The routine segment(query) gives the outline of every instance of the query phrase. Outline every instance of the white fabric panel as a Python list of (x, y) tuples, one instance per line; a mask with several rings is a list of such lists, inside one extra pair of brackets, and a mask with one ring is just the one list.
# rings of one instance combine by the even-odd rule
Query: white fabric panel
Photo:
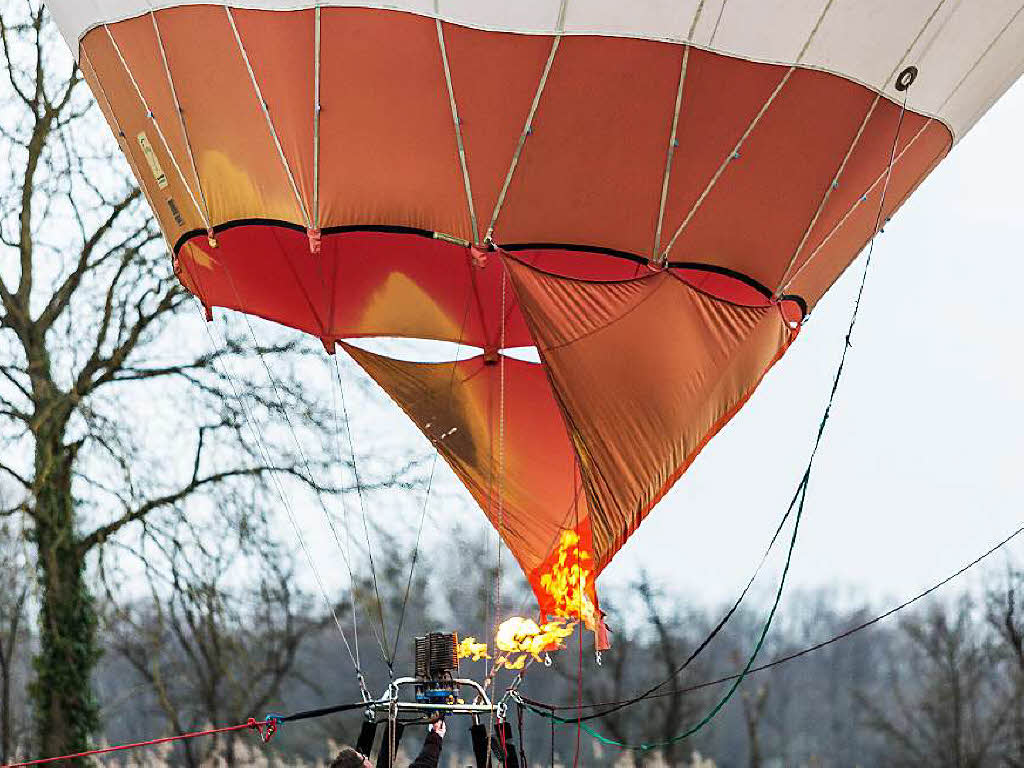
[[(910, 63), (918, 66), (921, 73), (911, 92), (910, 109), (943, 119), (959, 139), (1024, 70), (1024, 0), (832, 0), (802, 60), (797, 59), (828, 0), (705, 0), (694, 28), (693, 45), (756, 61), (795, 64), (835, 72), (899, 100), (890, 73)], [(694, 21), (700, 0), (566, 0), (565, 34), (594, 34), (682, 42)], [(384, 3), (349, 0), (321, 0), (320, 6), (385, 8), (434, 17), (436, 11), (445, 21), (483, 29), (530, 34), (551, 34), (557, 29), (561, 0), (394, 0)], [(153, 9), (191, 4), (166, 0), (47, 0), (68, 43), (77, 51), (77, 40), (94, 25), (130, 18)], [(231, 0), (232, 7), (272, 10), (311, 8), (313, 0)], [(192, 0), (192, 4), (221, 4), (220, 0)]]

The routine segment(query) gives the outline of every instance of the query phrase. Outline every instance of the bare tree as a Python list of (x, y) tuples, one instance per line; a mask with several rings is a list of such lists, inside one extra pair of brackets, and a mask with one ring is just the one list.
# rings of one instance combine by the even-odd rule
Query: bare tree
[(763, 757), (760, 731), (761, 721), (767, 701), (768, 687), (763, 684), (757, 686), (753, 691), (745, 690), (741, 692), (742, 707), (748, 742), (749, 756), (748, 764), (750, 768), (763, 768)]
[(12, 760), (18, 748), (19, 725), (13, 692), (22, 656), (27, 648), (26, 610), (30, 584), (19, 539), (10, 529), (9, 525), (0, 521), (0, 763), (6, 764)]
[[(326, 448), (315, 454), (280, 436), (297, 422), (304, 440), (329, 420), (281, 361), (314, 349), (293, 338), (261, 344), (224, 329), (208, 335), (192, 300), (175, 279), (160, 235), (75, 65), (38, 0), (6, 0), (0, 10), (0, 146), (5, 157), (0, 192), (0, 473), (20, 494), (0, 511), (0, 517), (22, 521), (34, 552), (39, 588), (39, 651), (32, 691), (39, 749), (47, 755), (84, 750), (99, 722), (89, 677), (98, 657), (96, 609), (86, 573), (96, 554), (115, 541), (128, 541), (158, 518), (179, 515), (194, 498), (256, 486), (250, 500), (257, 511), (267, 507), (268, 494), (317, 484)], [(273, 380), (259, 384), (236, 372), (258, 355), (277, 371)], [(256, 511), (243, 525), (259, 525), (262, 512)], [(261, 440), (259, 423), (273, 434)]]
[[(660, 750), (668, 766), (682, 761), (682, 751), (690, 751), (691, 745), (684, 742), (671, 741), (678, 733), (694, 724), (701, 714), (701, 696), (680, 692), (680, 677), (676, 672), (690, 653), (695, 643), (691, 632), (694, 622), (676, 606), (676, 610), (668, 610), (660, 606), (648, 576), (644, 574), (641, 580), (634, 585), (634, 591), (641, 599), (646, 611), (646, 621), (653, 633), (652, 653), (659, 669), (658, 674), (669, 680), (662, 692), (668, 695), (654, 699), (650, 714), (655, 721), (659, 739), (668, 743)], [(690, 664), (689, 670), (691, 674), (704, 667), (701, 660)]]
[[(172, 732), (181, 732), (221, 723), (243, 720), (253, 713), (262, 713), (279, 698), (283, 682), (303, 678), (295, 663), (302, 643), (329, 621), (315, 616), (310, 599), (297, 588), (287, 554), (274, 544), (255, 538), (241, 542), (230, 541), (230, 531), (210, 538), (208, 531), (187, 531), (188, 538), (155, 539), (149, 549), (146, 572), (152, 599), (138, 599), (118, 610), (113, 594), (109, 600), (109, 644), (143, 678)], [(184, 762), (191, 768), (208, 763), (213, 753), (221, 750), (226, 766), (236, 765), (234, 733), (202, 743), (184, 742)], [(240, 572), (252, 575), (241, 580), (234, 576)]]
[(1000, 653), (1008, 667), (1006, 696), (1008, 704), (1010, 728), (1001, 756), (1005, 765), (1020, 768), (1024, 767), (1024, 571), (1009, 567), (1003, 584), (990, 587), (986, 595), (986, 617), (996, 637)]
[(975, 616), (971, 600), (965, 596), (951, 606), (933, 602), (922, 614), (908, 617), (900, 624), (906, 645), (892, 662), (891, 701), (864, 701), (869, 726), (881, 734), (887, 746), (883, 764), (895, 766), (929, 765), (938, 768), (979, 768), (991, 764), (1001, 742), (1008, 711), (998, 692), (997, 656), (991, 640)]
[[(681, 676), (676, 672), (695, 646), (694, 628), (704, 622), (685, 612), (680, 605), (669, 601), (653, 587), (647, 574), (642, 574), (618, 602), (643, 607), (640, 624), (629, 633), (617, 634), (611, 650), (603, 655), (602, 667), (583, 675), (581, 686), (584, 700), (600, 702), (619, 702), (628, 700), (660, 680), (668, 681), (652, 697), (625, 707), (611, 707), (595, 724), (618, 742), (667, 742), (658, 749), (633, 750), (629, 753), (635, 766), (647, 766), (659, 753), (666, 765), (679, 765), (694, 747), (690, 740), (672, 741), (677, 735), (696, 722), (703, 713), (703, 697), (692, 692), (682, 692)], [(581, 671), (571, 662), (575, 653), (572, 647), (558, 665), (562, 677), (574, 685)], [(688, 673), (700, 676), (705, 669), (702, 658), (688, 666)], [(615, 614), (615, 603), (609, 602), (606, 609)]]

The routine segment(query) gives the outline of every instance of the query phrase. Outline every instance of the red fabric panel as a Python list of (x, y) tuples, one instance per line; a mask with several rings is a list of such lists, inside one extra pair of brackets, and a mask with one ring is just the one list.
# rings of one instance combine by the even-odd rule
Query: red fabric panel
[[(109, 104), (111, 114), (107, 114), (112, 130), (121, 129), (125, 134), (122, 143), (140, 183), (145, 188), (164, 231), (172, 239), (191, 229), (202, 226), (202, 216), (192, 201), (187, 184), (195, 187), (194, 179), (177, 173), (171, 156), (162, 143), (113, 45), (103, 29), (91, 33), (83, 43), (83, 69), (106, 115)], [(164, 187), (157, 181), (139, 141), (139, 134), (144, 134), (163, 173)], [(169, 120), (161, 121), (171, 152), (181, 161), (186, 159), (175, 148), (175, 136), (180, 136), (180, 130), (174, 128), (173, 115), (168, 115)], [(131, 55), (125, 46), (121, 46), (123, 56)], [(153, 80), (159, 82), (159, 73), (153, 73)]]
[(315, 13), (311, 10), (281, 15), (273, 11), (251, 12), (236, 10), (233, 15), (250, 62), (271, 116), (283, 152), (300, 193), (306, 211), (312, 223), (315, 218), (312, 212), (314, 163), (314, 57), (308, 53), (314, 49)]
[[(881, 202), (892, 144), (891, 135), (885, 156), (877, 158), (861, 189), (865, 194), (865, 199), (855, 198), (842, 208), (831, 202), (820, 220), (793, 270), (787, 292), (808, 297), (816, 297), (824, 294), (843, 270), (861, 251), (873, 234)], [(887, 190), (881, 219), (883, 223), (889, 219), (937, 164), (944, 158), (950, 148), (948, 132), (942, 124), (932, 121), (914, 130), (905, 125), (901, 133), (900, 145)]]
[(597, 283), (554, 277), (510, 259), (506, 263), (578, 453), (587, 498), (599, 572), (655, 504), (688, 467), (704, 445), (738, 410), (795, 336), (777, 306), (739, 307), (694, 290), (670, 272), (651, 273), (631, 281)]
[(652, 46), (643, 41), (621, 38), (612, 47), (601, 37), (571, 36), (563, 38), (496, 229), (496, 242), (532, 241), (595, 244), (651, 257), (682, 50), (680, 46)]
[[(496, 244), (555, 243), (588, 248), (605, 280), (602, 251), (621, 251), (644, 259), (652, 253), (683, 46), (658, 41), (582, 35), (562, 39), (495, 228)], [(876, 95), (869, 88), (823, 71), (797, 69), (759, 119), (736, 160), (729, 162), (674, 245), (671, 261), (708, 264), (748, 277), (774, 292), (793, 261), (797, 269), (815, 252), (811, 268), (792, 286), (813, 307), (871, 234), (855, 224), (819, 247), (887, 164), (900, 106), (881, 99), (803, 248), (799, 245)], [(391, 9), (322, 8), (320, 207), (321, 227), (389, 225), (473, 238), (435, 20)], [(155, 10), (214, 226), (249, 217), (305, 224), (222, 7), (193, 5)], [(552, 46), (551, 36), (487, 32), (444, 24), (444, 37), (481, 237), (486, 231)], [(789, 68), (692, 49), (689, 55), (660, 245), (668, 243)], [(235, 9), (235, 19), (303, 202), (311, 206), (313, 165), (313, 12), (306, 10), (272, 12)], [(179, 167), (192, 176), (149, 16), (109, 25), (155, 112)], [(902, 157), (888, 207), (894, 209), (948, 148), (952, 138), (943, 125), (908, 111), (903, 141), (927, 123), (924, 138)], [(137, 97), (116, 58), (105, 54), (105, 29), (95, 29), (82, 41), (96, 68), (90, 80), (104, 82), (114, 111), (131, 131), (139, 130)], [(136, 163), (172, 239), (193, 226), (196, 217), (176, 178), (165, 191)], [(164, 158), (168, 176), (176, 176), (169, 157)]]
[(539, 576), (549, 568), (563, 530), (581, 530), (589, 539), (586, 502), (579, 482), (575, 457), (543, 368), (539, 365), (504, 357), (505, 413), (504, 442), (499, 441), (502, 365), (479, 356), (454, 363), (421, 363), (400, 361), (344, 343), (344, 349), (381, 386), (437, 448), (500, 534), (534, 586), (542, 610), (551, 611), (552, 603), (539, 584)]
[(444, 23), (444, 37), (450, 68), (453, 74), (453, 87), (459, 111), (467, 162), (481, 238), (485, 234), (539, 80), (551, 47), (552, 38), (544, 36), (514, 35), (478, 30)]
[(322, 8), (321, 159), (321, 226), (357, 224), (394, 224), (424, 228), (471, 239), (468, 210), (434, 20), (412, 14), (359, 8)]
[[(306, 232), (283, 226), (256, 222), (219, 231), (215, 248), (199, 233), (178, 248), (177, 271), (181, 281), (208, 306), (224, 307), (253, 314), (328, 340), (374, 336), (407, 337), (457, 342), (483, 348), (498, 348), (501, 336), (502, 294), (501, 259), (495, 252), (476, 258), (463, 246), (417, 234), (397, 232), (327, 232), (322, 236), (320, 254), (311, 254)], [(608, 255), (552, 249), (537, 249), (516, 253), (540, 269), (575, 278), (601, 281), (629, 279), (638, 274), (650, 274), (647, 268), (627, 259)], [(674, 271), (701, 290), (736, 303), (763, 307), (767, 301), (757, 289), (737, 278), (690, 268)], [(533, 339), (520, 313), (514, 291), (505, 286), (505, 347), (533, 346)]]
[[(478, 268), (466, 247), (415, 234), (388, 232), (344, 232), (323, 234), (320, 254), (311, 254), (306, 233), (279, 226), (252, 224), (228, 229), (217, 234), (218, 248), (211, 248), (204, 234), (193, 237), (178, 252), (178, 275), (208, 305), (244, 311), (329, 340), (370, 336), (412, 337), (457, 342), (484, 348), (498, 347), (501, 335), (502, 296), (500, 259), (493, 255)], [(506, 289), (506, 347), (533, 345), (515, 305), (514, 293)]]

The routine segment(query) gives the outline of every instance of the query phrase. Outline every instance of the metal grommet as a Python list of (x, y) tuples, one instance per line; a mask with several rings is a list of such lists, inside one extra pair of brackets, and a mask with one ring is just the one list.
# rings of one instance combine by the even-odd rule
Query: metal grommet
[(895, 85), (896, 90), (901, 92), (907, 90), (913, 83), (915, 81), (918, 74), (918, 68), (912, 65), (902, 70), (897, 79)]

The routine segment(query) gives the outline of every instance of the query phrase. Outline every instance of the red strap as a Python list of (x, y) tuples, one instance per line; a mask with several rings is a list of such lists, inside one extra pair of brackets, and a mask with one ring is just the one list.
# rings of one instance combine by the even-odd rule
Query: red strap
[(259, 731), (262, 739), (264, 735), (264, 728), (272, 728), (272, 721), (257, 721), (251, 717), (246, 723), (237, 725), (194, 732), (140, 742), (119, 745), (67, 755), (33, 760), (5, 765), (0, 768), (16, 768), (51, 763), (83, 757), (103, 754), (188, 739), (245, 729), (251, 729)]

